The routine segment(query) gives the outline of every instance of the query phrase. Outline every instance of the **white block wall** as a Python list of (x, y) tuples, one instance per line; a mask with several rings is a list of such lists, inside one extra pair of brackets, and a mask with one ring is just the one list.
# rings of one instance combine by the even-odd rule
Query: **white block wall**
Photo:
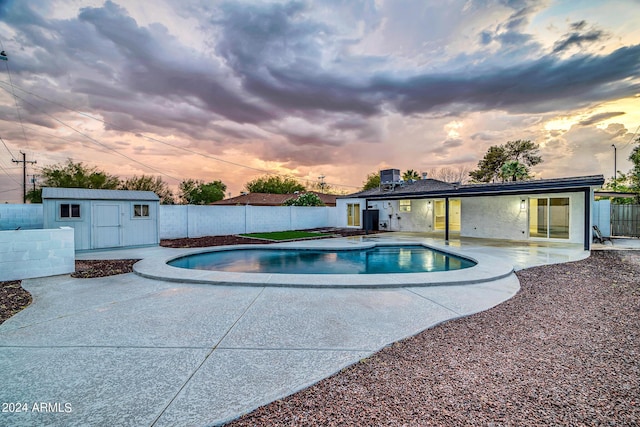
[(602, 233), (604, 237), (610, 237), (611, 233), (611, 203), (608, 199), (606, 200), (601, 200), (593, 202), (593, 210), (592, 214), (593, 221), (593, 225), (597, 225)]
[(19, 227), (22, 229), (39, 229), (43, 228), (43, 208), (42, 204), (0, 204), (0, 230), (15, 230)]
[(58, 229), (0, 231), (0, 281), (16, 280), (72, 273), (75, 269), (74, 229), (65, 227)]
[(160, 239), (167, 239), (262, 232), (295, 230), (336, 226), (337, 216), (335, 207), (292, 207), (270, 206), (228, 206), (160, 205)]

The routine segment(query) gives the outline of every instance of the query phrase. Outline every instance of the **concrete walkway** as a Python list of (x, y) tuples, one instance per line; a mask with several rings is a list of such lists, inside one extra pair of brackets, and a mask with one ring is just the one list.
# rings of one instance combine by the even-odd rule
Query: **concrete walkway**
[[(485, 310), (511, 298), (520, 288), (515, 275), (492, 282), (471, 285), (376, 289), (320, 289), (220, 286), (163, 282), (128, 274), (97, 279), (74, 279), (64, 276), (25, 280), (22, 285), (34, 295), (33, 304), (0, 326), (0, 402), (8, 404), (0, 409), (0, 425), (24, 426), (39, 425), (63, 426), (112, 425), (151, 426), (196, 426), (222, 423), (310, 385), (366, 357), (389, 344), (445, 321)], [(513, 263), (517, 267), (581, 259), (589, 254), (574, 246), (514, 245), (483, 241), (452, 241), (451, 246), (471, 254), (475, 251)], [(112, 251), (78, 255), (85, 259), (108, 258), (143, 258), (181, 253), (176, 249), (155, 248), (140, 250)], [(425, 240), (420, 236), (397, 233), (380, 238), (398, 241)]]

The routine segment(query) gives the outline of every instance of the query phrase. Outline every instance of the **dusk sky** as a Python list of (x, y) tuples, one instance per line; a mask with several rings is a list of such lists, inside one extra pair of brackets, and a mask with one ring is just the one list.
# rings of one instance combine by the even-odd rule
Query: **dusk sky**
[(11, 159), (21, 159), (20, 150), (38, 164), (28, 166), (28, 174), (37, 174), (42, 167), (72, 159), (124, 178), (140, 174), (159, 175), (174, 188), (182, 179), (223, 180), (232, 196), (238, 195), (245, 183), (270, 171), (315, 183), (322, 174), (326, 182), (351, 193), (359, 190), (367, 174), (387, 167), (425, 171), (444, 167), (475, 166), (490, 146), (525, 138), (540, 144), (543, 163), (533, 168), (536, 179), (613, 173), (615, 143), (618, 169), (625, 172), (632, 167), (627, 160), (640, 123), (640, 0), (564, 1), (491, 0), (345, 0), (301, 1), (123, 0), (108, 1), (70, 0), (0, 0), (0, 43), (9, 60), (0, 62), (0, 203), (22, 202), (22, 167)]

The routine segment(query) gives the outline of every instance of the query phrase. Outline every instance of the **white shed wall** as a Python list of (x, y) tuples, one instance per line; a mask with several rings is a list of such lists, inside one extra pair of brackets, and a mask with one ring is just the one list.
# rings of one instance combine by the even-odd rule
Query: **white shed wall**
[[(110, 233), (118, 233), (118, 244), (114, 244), (114, 247), (159, 245), (159, 228), (158, 221), (159, 213), (158, 202), (150, 201), (89, 200), (55, 199), (44, 199), (43, 204), (43, 221), (45, 229), (64, 227), (72, 227), (75, 231), (75, 250), (89, 250), (103, 247), (96, 239), (94, 226), (95, 214), (94, 210), (107, 205), (112, 206), (116, 204), (119, 208), (119, 229), (115, 229)], [(59, 218), (59, 207), (61, 203), (68, 204), (80, 204), (80, 218)], [(149, 205), (149, 217), (135, 218), (133, 214), (133, 204)]]

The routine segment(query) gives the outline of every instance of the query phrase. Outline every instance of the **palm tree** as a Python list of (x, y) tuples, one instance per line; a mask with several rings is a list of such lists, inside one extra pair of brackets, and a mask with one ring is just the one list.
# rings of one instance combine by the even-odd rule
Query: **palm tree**
[(501, 167), (500, 171), (500, 175), (503, 181), (512, 181), (525, 180), (530, 178), (529, 171), (527, 167), (523, 164), (517, 161), (508, 161)]
[(403, 180), (406, 181), (416, 180), (420, 179), (420, 176), (418, 172), (413, 170), (414, 169), (410, 169), (403, 173)]

